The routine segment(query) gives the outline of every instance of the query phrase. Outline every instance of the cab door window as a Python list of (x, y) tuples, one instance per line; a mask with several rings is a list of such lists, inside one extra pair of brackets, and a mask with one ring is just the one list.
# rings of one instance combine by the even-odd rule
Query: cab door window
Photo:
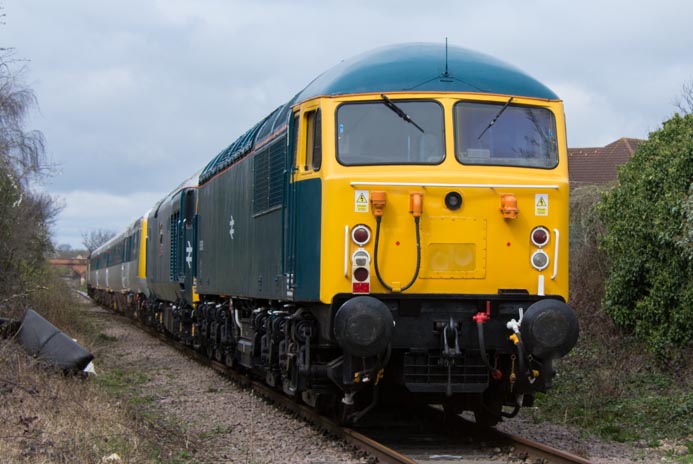
[(305, 149), (306, 149), (305, 158), (304, 171), (319, 171), (322, 163), (322, 134), (321, 111), (318, 109), (305, 113), (304, 117), (306, 142)]

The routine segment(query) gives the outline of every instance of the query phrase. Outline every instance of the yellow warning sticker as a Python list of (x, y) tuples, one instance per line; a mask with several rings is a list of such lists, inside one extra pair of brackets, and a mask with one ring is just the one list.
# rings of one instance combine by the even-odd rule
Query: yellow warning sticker
[(535, 216), (548, 216), (548, 209), (549, 205), (548, 198), (548, 194), (535, 194)]
[(367, 213), (369, 210), (369, 191), (365, 190), (355, 190), (355, 212), (360, 212)]

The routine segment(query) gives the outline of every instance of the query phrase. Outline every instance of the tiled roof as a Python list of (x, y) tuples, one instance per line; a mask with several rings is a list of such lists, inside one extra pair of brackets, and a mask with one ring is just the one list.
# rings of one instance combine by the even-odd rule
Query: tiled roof
[(588, 184), (599, 184), (617, 180), (617, 168), (625, 163), (631, 158), (639, 144), (645, 140), (630, 138), (622, 138), (603, 147), (573, 148), (568, 148), (569, 172), (570, 182), (573, 187)]

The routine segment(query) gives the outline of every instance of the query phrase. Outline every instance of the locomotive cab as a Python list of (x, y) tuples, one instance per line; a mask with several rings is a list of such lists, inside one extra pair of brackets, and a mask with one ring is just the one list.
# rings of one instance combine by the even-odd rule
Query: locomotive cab
[[(310, 217), (297, 215), (297, 226), (311, 232), (304, 241), (319, 243), (319, 297), (331, 310), (317, 312), (322, 339), (341, 347), (341, 357), (327, 364), (327, 375), (344, 393), (343, 403), (350, 405), (358, 392), (377, 388), (382, 382), (400, 385), (430, 402), (444, 404), (454, 410), (474, 410), (480, 421), (493, 424), (503, 416), (514, 416), (522, 404), (530, 404), (535, 393), (551, 387), (552, 361), (570, 351), (578, 337), (578, 322), (568, 304), (568, 174), (562, 102), (549, 90), (532, 80), (532, 87), (517, 76), (516, 89), (509, 84), (504, 93), (482, 93), (475, 89), (448, 91), (450, 77), (440, 76), (416, 91), (373, 92), (325, 97), (330, 75), (317, 79), (318, 97), (294, 108), (298, 136), (292, 185), (300, 192), (303, 182), (316, 184), (320, 194), (301, 197), (300, 205), (314, 203)], [(354, 75), (367, 72), (355, 66)]]

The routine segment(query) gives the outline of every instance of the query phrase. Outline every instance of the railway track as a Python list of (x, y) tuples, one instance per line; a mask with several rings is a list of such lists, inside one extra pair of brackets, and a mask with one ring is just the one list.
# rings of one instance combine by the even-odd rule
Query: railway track
[(412, 464), (432, 463), (439, 464), (518, 462), (553, 464), (575, 463), (586, 464), (589, 460), (516, 435), (507, 434), (494, 429), (478, 430), (474, 423), (459, 416), (445, 417), (442, 411), (431, 407), (415, 406), (403, 408), (404, 414), (393, 414), (387, 411), (377, 411), (367, 417), (355, 428), (343, 427), (331, 419), (269, 387), (194, 350), (137, 321), (125, 317), (131, 324), (172, 347), (182, 354), (210, 367), (239, 385), (250, 388), (257, 394), (280, 407), (293, 413), (339, 440), (343, 441), (383, 463)]

